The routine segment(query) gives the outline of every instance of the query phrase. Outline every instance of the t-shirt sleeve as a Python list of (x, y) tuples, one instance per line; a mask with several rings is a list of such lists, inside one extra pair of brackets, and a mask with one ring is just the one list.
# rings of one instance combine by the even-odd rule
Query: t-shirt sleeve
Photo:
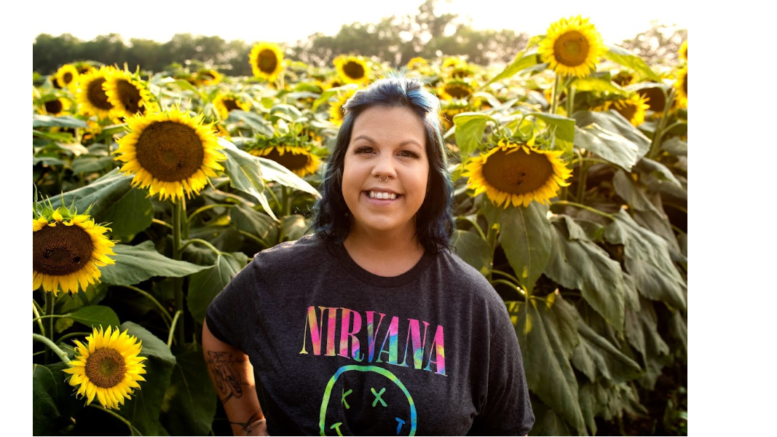
[(500, 319), (500, 323), (495, 324), (499, 327), (492, 337), (489, 354), (489, 373), (486, 400), (479, 415), (475, 418), (469, 435), (525, 435), (529, 433), (535, 420), (529, 396), (521, 353), (517, 337), (505, 309), (505, 314)]
[(257, 294), (257, 269), (253, 261), (239, 272), (213, 300), (206, 311), (206, 319), (209, 330), (219, 340), (241, 350), (245, 351), (243, 344), (250, 332), (249, 327), (253, 322), (252, 315), (257, 314), (255, 310)]

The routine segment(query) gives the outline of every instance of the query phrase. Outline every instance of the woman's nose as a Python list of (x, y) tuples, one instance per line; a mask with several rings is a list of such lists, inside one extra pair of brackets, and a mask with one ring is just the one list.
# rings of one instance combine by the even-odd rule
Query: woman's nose
[(372, 174), (377, 177), (386, 176), (396, 177), (396, 169), (394, 163), (392, 154), (380, 154), (375, 162), (375, 166), (373, 167)]

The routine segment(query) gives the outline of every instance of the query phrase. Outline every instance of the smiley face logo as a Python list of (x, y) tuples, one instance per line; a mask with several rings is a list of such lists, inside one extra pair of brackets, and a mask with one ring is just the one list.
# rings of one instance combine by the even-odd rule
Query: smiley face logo
[[(367, 426), (377, 434), (396, 433), (396, 435), (415, 435), (417, 426), (417, 411), (412, 397), (402, 382), (391, 372), (381, 367), (373, 366), (348, 365), (340, 368), (328, 381), (321, 404), (319, 421), (320, 435), (343, 435), (341, 427), (345, 430), (350, 424), (356, 428)], [(362, 372), (356, 384), (347, 385), (349, 377)], [(348, 426), (342, 423), (347, 420)]]

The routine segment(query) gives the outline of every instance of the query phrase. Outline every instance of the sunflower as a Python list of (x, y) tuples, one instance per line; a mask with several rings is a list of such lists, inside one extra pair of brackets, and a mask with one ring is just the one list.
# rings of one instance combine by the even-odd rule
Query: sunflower
[(678, 53), (680, 58), (686, 62), (688, 61), (688, 42), (686, 39), (682, 44), (680, 48)]
[(661, 114), (665, 107), (666, 103), (666, 95), (663, 89), (658, 86), (653, 86), (639, 89), (635, 91), (647, 102), (650, 111)]
[(88, 62), (82, 61), (78, 61), (73, 63), (74, 66), (77, 70), (80, 76), (81, 75), (97, 70), (96, 69), (93, 65)]
[(277, 44), (263, 42), (255, 45), (249, 55), (250, 62), (254, 76), (265, 79), (270, 82), (274, 81), (283, 69), (282, 63), (283, 61), (283, 53)]
[(532, 140), (525, 144), (517, 144), (500, 140), (497, 146), (485, 154), (471, 159), (463, 174), (469, 178), (467, 183), (469, 187), (475, 190), (475, 197), (485, 191), (490, 200), (497, 206), (508, 208), (511, 204), (516, 207), (522, 205), (526, 208), (533, 200), (544, 204), (556, 195), (561, 186), (569, 186), (567, 180), (572, 173), (559, 157), (563, 152), (540, 150), (535, 148)]
[(559, 21), (551, 24), (544, 39), (540, 42), (538, 50), (543, 62), (549, 63), (551, 68), (558, 74), (562, 75), (583, 77), (588, 75), (591, 71), (595, 70), (599, 57), (606, 51), (599, 33), (594, 25), (589, 23), (589, 19), (584, 19), (579, 16), (568, 18), (563, 18)]
[(336, 101), (330, 106), (329, 113), (330, 117), (329, 119), (334, 125), (338, 126), (342, 125), (344, 117), (344, 112), (343, 107), (350, 98), (355, 94), (356, 90), (351, 88), (350, 90), (346, 90), (340, 93), (339, 94)]
[(111, 248), (115, 245), (103, 235), (111, 229), (95, 224), (89, 215), (72, 213), (64, 207), (43, 214), (33, 220), (33, 291), (42, 286), (44, 291), (51, 292), (56, 296), (60, 290), (64, 292), (77, 293), (80, 286), (83, 291), (92, 283), (99, 282), (100, 272), (98, 267), (116, 263), (107, 255), (115, 255)]
[(342, 82), (346, 84), (352, 83), (356, 84), (363, 85), (368, 83), (371, 70), (365, 59), (359, 56), (352, 56), (340, 55), (333, 60), (338, 75)]
[(68, 88), (72, 90), (70, 91), (75, 91), (78, 80), (79, 74), (77, 69), (74, 65), (70, 64), (65, 64), (59, 68), (55, 74), (56, 81), (59, 88)]
[(429, 66), (427, 62), (424, 58), (420, 57), (415, 57), (411, 59), (410, 59), (407, 64), (407, 68), (410, 70), (419, 70), (424, 69)]
[(443, 83), (438, 90), (439, 97), (444, 100), (467, 99), (474, 93), (478, 86), (476, 82), (468, 78), (464, 78), (462, 79), (452, 79)]
[(202, 69), (197, 72), (196, 75), (197, 82), (203, 85), (208, 86), (217, 84), (221, 82), (224, 76), (214, 69), (205, 68), (207, 69)]
[(146, 358), (140, 356), (142, 342), (135, 337), (127, 334), (127, 330), (120, 332), (118, 328), (114, 330), (109, 326), (106, 330), (94, 328), (92, 334), (86, 338), (86, 345), (75, 339), (76, 358), (68, 364), (72, 367), (62, 370), (70, 375), (69, 384), (74, 387), (79, 386), (76, 392), (77, 397), (86, 397), (88, 406), (96, 397), (103, 408), (118, 409), (120, 405), (124, 405), (125, 397), (128, 401), (135, 388), (140, 389), (139, 381), (146, 381), (142, 375), (146, 373), (144, 362)]
[(466, 66), (466, 61), (459, 57), (447, 57), (441, 65), (441, 70), (446, 71), (453, 70), (453, 69)]
[(114, 108), (114, 116), (119, 117), (126, 117), (138, 114), (142, 115), (151, 112), (159, 111), (158, 105), (154, 102), (151, 94), (142, 80), (128, 71), (114, 70), (107, 77), (103, 87), (110, 103)]
[(616, 110), (621, 115), (630, 122), (634, 126), (640, 126), (644, 121), (647, 110), (650, 109), (647, 99), (638, 93), (634, 93), (632, 96), (614, 101), (609, 101), (604, 104), (593, 109), (595, 111), (606, 111), (612, 109)]
[(631, 84), (635, 82), (636, 78), (632, 71), (622, 69), (618, 71), (615, 75), (612, 76), (611, 81), (619, 86), (624, 87)]
[(41, 114), (57, 116), (66, 114), (71, 105), (70, 100), (62, 97), (56, 97), (41, 103), (37, 111)]
[(688, 69), (686, 64), (678, 71), (674, 85), (676, 91), (675, 98), (679, 106), (683, 108), (687, 108), (688, 100)]
[(447, 101), (441, 102), (441, 106), (440, 115), (443, 126), (446, 131), (450, 129), (453, 125), (453, 118), (458, 114), (471, 111), (474, 109), (467, 101), (461, 100), (453, 100), (451, 101)]
[(115, 69), (112, 67), (101, 67), (100, 69), (87, 73), (79, 78), (79, 88), (77, 94), (77, 100), (79, 104), (80, 112), (88, 116), (93, 115), (103, 119), (110, 118), (113, 108), (103, 87), (108, 77)]
[(251, 107), (250, 102), (244, 101), (231, 92), (227, 94), (219, 95), (213, 100), (213, 104), (222, 120), (227, 118), (230, 111), (235, 110), (249, 111)]
[(292, 146), (281, 146), (273, 146), (247, 150), (250, 154), (272, 160), (279, 163), (298, 176), (302, 177), (316, 172), (321, 163), (320, 159), (312, 153), (310, 147)]
[(169, 197), (174, 203), (178, 198), (189, 197), (193, 193), (197, 194), (208, 183), (208, 177), (216, 177), (216, 171), (224, 169), (218, 162), (227, 158), (217, 150), (221, 149), (211, 125), (202, 125), (203, 116), (192, 117), (187, 113), (175, 107), (167, 111), (143, 116), (136, 115), (127, 119), (130, 133), (120, 139), (116, 160), (126, 162), (121, 168), (122, 173), (135, 174), (131, 185), (143, 188), (149, 187), (150, 196), (159, 193), (161, 201)]

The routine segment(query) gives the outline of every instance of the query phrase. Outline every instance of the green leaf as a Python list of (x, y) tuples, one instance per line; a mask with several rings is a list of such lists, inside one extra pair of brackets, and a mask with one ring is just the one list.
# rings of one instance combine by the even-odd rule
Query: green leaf
[[(59, 397), (57, 392), (60, 388), (60, 386), (51, 370), (44, 366), (33, 364), (33, 409), (32, 413), (33, 429), (33, 435), (57, 435), (57, 424), (60, 414), (55, 400)], [(61, 374), (56, 376), (64, 378)]]
[(319, 98), (313, 103), (312, 110), (315, 111), (320, 105), (328, 102), (331, 97), (343, 92), (350, 90), (354, 90), (358, 89), (358, 85), (354, 84), (347, 84), (340, 87), (332, 88), (323, 92)]
[(497, 81), (512, 77), (519, 72), (540, 63), (538, 54), (536, 53), (525, 54), (525, 51), (518, 53), (514, 59), (496, 76), (481, 87), (481, 89), (485, 89), (489, 85)]
[(616, 220), (605, 227), (605, 239), (612, 244), (624, 244), (625, 266), (627, 271), (633, 278), (637, 288), (642, 295), (651, 299), (663, 301), (679, 309), (685, 309), (685, 282), (674, 265), (670, 254), (669, 243), (662, 238), (638, 225), (623, 209), (614, 215)]
[(572, 153), (575, 137), (575, 120), (573, 119), (558, 115), (534, 112), (529, 114), (543, 121), (551, 126), (555, 127), (555, 142), (561, 146), (565, 153)]
[(622, 353), (619, 349), (580, 320), (578, 324), (578, 331), (580, 335), (580, 343), (573, 353), (572, 362), (576, 368), (585, 374), (591, 382), (596, 382), (598, 375), (616, 383), (629, 381), (639, 376), (642, 368), (635, 362)]
[(72, 164), (73, 174), (77, 174), (98, 172), (106, 169), (112, 166), (115, 162), (114, 158), (109, 156), (80, 156), (77, 158), (73, 159)]
[(214, 265), (192, 276), (189, 285), (187, 301), (188, 306), (194, 320), (201, 324), (204, 319), (207, 309), (211, 302), (241, 269), (245, 267), (245, 263), (238, 260), (231, 256), (219, 255)]
[(636, 183), (633, 179), (622, 170), (618, 170), (613, 177), (613, 186), (617, 194), (627, 202), (630, 206), (638, 211), (650, 211), (660, 215), (663, 213), (648, 199), (645, 188)]
[(72, 313), (67, 314), (66, 316), (78, 322), (91, 328), (99, 328), (101, 325), (103, 329), (108, 329), (108, 326), (118, 327), (120, 323), (119, 319), (115, 312), (109, 306), (95, 305), (91, 305), (82, 308)]
[(554, 220), (552, 228), (553, 243), (550, 258), (544, 272), (547, 277), (566, 288), (580, 290), (585, 300), (606, 320), (619, 332), (623, 331), (624, 308), (624, 287), (622, 273), (619, 263), (609, 257), (607, 252), (595, 244), (585, 239), (571, 240), (566, 227), (572, 228), (575, 235), (585, 235), (583, 230), (570, 219), (565, 221), (561, 220)]
[(533, 201), (528, 207), (510, 207), (502, 211), (499, 220), (501, 231), (499, 235), (499, 241), (516, 276), (527, 291), (531, 292), (535, 283), (545, 269), (550, 257), (552, 243), (551, 226), (547, 216), (548, 207)]
[(667, 167), (660, 163), (643, 157), (637, 164), (635, 168), (641, 177), (640, 182), (653, 192), (660, 192), (668, 194), (679, 199), (687, 201), (687, 189)]
[(588, 150), (617, 165), (628, 171), (646, 154), (650, 146), (650, 140), (617, 112), (611, 110), (606, 112), (576, 111), (573, 116), (577, 121), (577, 126), (575, 132), (575, 147)]
[(68, 164), (61, 159), (50, 157), (33, 157), (33, 166), (34, 166), (40, 163), (46, 166), (57, 166), (62, 165), (64, 166)]
[(573, 434), (565, 420), (553, 410), (540, 401), (532, 401), (532, 407), (535, 418), (535, 422), (529, 434), (539, 436), (568, 436)]
[(274, 131), (271, 123), (255, 113), (250, 112), (246, 112), (236, 109), (229, 112), (227, 122), (231, 122), (242, 121), (252, 129), (262, 136), (270, 137), (274, 135)]
[(190, 275), (208, 268), (207, 266), (200, 266), (183, 261), (178, 261), (168, 258), (157, 252), (152, 241), (146, 241), (136, 246), (117, 244), (113, 249), (116, 254), (115, 263), (101, 268), (103, 282), (115, 285), (134, 285), (155, 276), (174, 277), (181, 277)]
[[(117, 202), (120, 201), (127, 192), (132, 189), (130, 184), (133, 176), (119, 173), (118, 169), (115, 169), (86, 186), (63, 194), (50, 199), (54, 208), (64, 205), (68, 207), (75, 201), (75, 206), (79, 212), (84, 212), (91, 206), (90, 215), (98, 221), (101, 221), (103, 213)], [(37, 203), (44, 205), (43, 201)]]
[(249, 206), (244, 204), (239, 204), (230, 209), (230, 216), (232, 224), (239, 229), (252, 234), (265, 241), (271, 235), (271, 231), (276, 229), (276, 223), (267, 215), (255, 210)]
[(146, 373), (143, 375), (146, 381), (139, 382), (141, 389), (135, 389), (131, 397), (117, 413), (129, 420), (132, 425), (144, 435), (168, 435), (166, 431), (159, 422), (162, 403), (169, 384), (176, 360), (165, 343), (143, 327), (132, 322), (126, 322), (121, 325), (121, 331), (126, 329), (129, 335), (137, 337), (142, 343), (142, 349), (139, 355), (148, 358), (144, 361)]
[(110, 223), (111, 232), (114, 237), (130, 236), (138, 233), (144, 230), (150, 226), (152, 222), (154, 213), (153, 205), (145, 190), (140, 190), (132, 189), (128, 191), (101, 215), (101, 220)]
[[(85, 306), (98, 304), (106, 295), (108, 287), (105, 283), (95, 283), (88, 286), (86, 290), (79, 290), (79, 292), (71, 295), (70, 293), (61, 293), (58, 297), (55, 303), (55, 314), (64, 314), (73, 312)], [(55, 327), (56, 332), (61, 332), (73, 325), (73, 320), (66, 318), (56, 318)]]
[(678, 156), (687, 156), (688, 148), (687, 142), (683, 141), (676, 137), (674, 137), (662, 143), (661, 148), (673, 155)]
[(661, 82), (661, 78), (654, 72), (652, 70), (643, 59), (629, 51), (620, 47), (614, 45), (609, 47), (609, 49), (604, 55), (605, 58), (611, 61), (636, 71), (640, 73), (648, 78), (657, 82)]
[(588, 91), (607, 92), (625, 96), (627, 92), (618, 86), (607, 80), (600, 78), (591, 76), (589, 77), (581, 77), (574, 80), (571, 85), (574, 88), (578, 91)]
[(662, 372), (663, 367), (671, 361), (670, 349), (658, 332), (657, 328), (658, 320), (653, 307), (653, 303), (640, 296), (640, 311), (634, 312), (627, 308), (626, 315), (626, 337), (629, 343), (642, 354), (644, 372), (639, 381), (642, 386), (652, 391), (658, 378)]
[(469, 155), (477, 149), (482, 140), (486, 125), (488, 121), (493, 119), (485, 114), (473, 112), (466, 112), (455, 115), (453, 119), (455, 127), (456, 144), (459, 149), (462, 160), (466, 159)]
[(281, 221), (281, 237), (280, 241), (294, 241), (302, 237), (309, 227), (305, 219), (305, 217), (299, 214), (293, 214), (283, 218)]
[(266, 158), (250, 156), (254, 158), (261, 166), (263, 176), (265, 180), (274, 181), (291, 188), (305, 192), (312, 195), (316, 198), (322, 197), (319, 192), (307, 182), (277, 162)]
[(476, 233), (456, 229), (453, 233), (450, 243), (455, 249), (455, 252), (461, 259), (484, 275), (488, 274), (492, 267), (492, 256), (491, 249), (488, 243)]
[(546, 404), (573, 426), (580, 434), (585, 434), (585, 425), (578, 401), (578, 387), (577, 380), (569, 360), (579, 341), (577, 325), (579, 317), (574, 307), (560, 297), (549, 307), (541, 302), (538, 306), (535, 299), (530, 305), (523, 302), (508, 302), (508, 311), (511, 316), (519, 341), (529, 389), (534, 393)]
[(176, 356), (176, 362), (166, 394), (161, 421), (165, 428), (172, 435), (209, 435), (218, 402), (216, 392), (212, 384), (204, 358), (201, 350), (197, 349)]
[(71, 116), (65, 116), (57, 117), (46, 115), (41, 115), (35, 114), (33, 117), (33, 128), (40, 127), (54, 127), (77, 128), (87, 128), (88, 124), (84, 121), (75, 118)]

